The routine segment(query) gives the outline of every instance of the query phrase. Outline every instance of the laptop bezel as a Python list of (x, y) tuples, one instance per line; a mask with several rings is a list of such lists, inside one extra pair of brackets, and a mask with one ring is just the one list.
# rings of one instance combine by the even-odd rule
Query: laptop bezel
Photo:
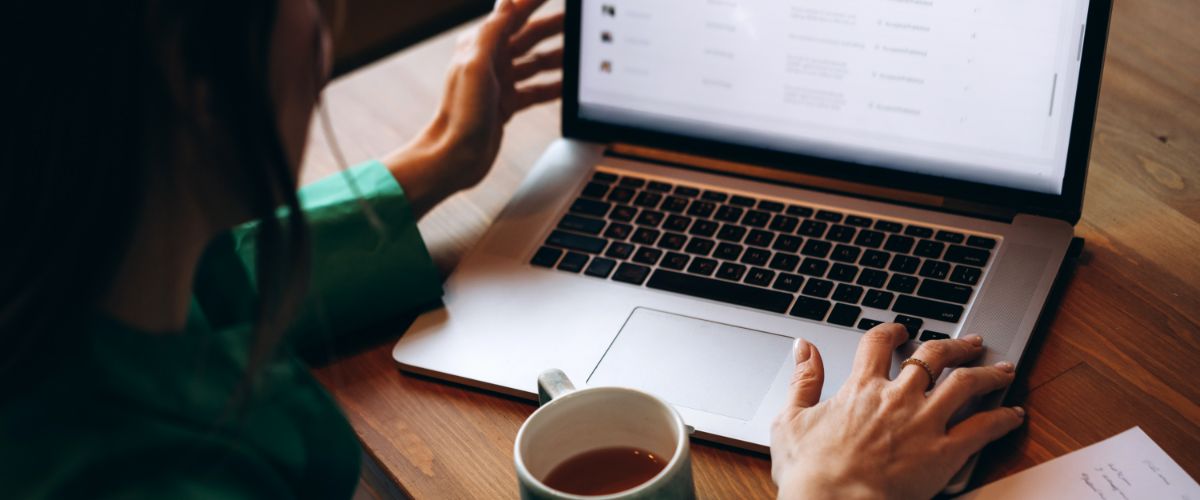
[(1055, 195), (928, 175), (737, 144), (585, 119), (579, 116), (579, 81), (582, 0), (567, 0), (566, 5), (564, 80), (561, 123), (563, 137), (602, 143), (623, 143), (716, 158), (723, 160), (904, 190), (1001, 207), (1013, 213), (1025, 213), (1057, 218), (1076, 224), (1080, 218), (1095, 122), (1112, 6), (1112, 0), (1090, 0), (1080, 63), (1081, 68), (1068, 147), (1063, 194)]

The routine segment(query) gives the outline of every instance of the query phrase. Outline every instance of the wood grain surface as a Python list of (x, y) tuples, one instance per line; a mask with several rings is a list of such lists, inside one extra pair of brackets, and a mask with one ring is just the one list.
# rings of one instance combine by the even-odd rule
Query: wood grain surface
[[(1077, 233), (1088, 243), (1056, 313), (1033, 348), (1012, 396), (1029, 408), (1028, 425), (987, 449), (976, 484), (1005, 476), (1139, 425), (1194, 477), (1200, 477), (1200, 36), (1195, 25), (1200, 18), (1200, 2), (1189, 0), (1118, 0), (1115, 7), (1084, 211)], [(517, 495), (511, 452), (517, 428), (535, 408), (529, 403), (399, 372), (389, 355), (392, 343), (405, 325), (380, 326), (385, 334), (377, 346), (315, 371), (318, 377), (340, 402), (367, 450), (402, 494), (420, 498), (513, 498)], [(331, 85), (325, 95), (341, 145), (351, 163), (375, 158), (410, 139), (431, 116), (440, 96), (443, 72), (456, 34), (452, 32), (344, 77)], [(452, 198), (420, 223), (438, 262), (450, 267), (481, 235), (544, 149), (559, 133), (558, 105), (547, 105), (518, 116), (511, 124), (495, 169), (479, 187)], [(766, 457), (697, 442), (695, 446), (695, 483), (702, 498), (767, 498), (775, 495)], [(336, 171), (325, 137), (314, 128), (304, 174), (307, 182)]]

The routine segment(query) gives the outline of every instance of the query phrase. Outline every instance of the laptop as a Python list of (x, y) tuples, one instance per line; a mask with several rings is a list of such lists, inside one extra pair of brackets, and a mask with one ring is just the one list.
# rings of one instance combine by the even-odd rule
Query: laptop
[[(885, 321), (905, 324), (912, 340), (895, 354), (895, 365), (922, 342), (976, 333), (986, 338), (984, 363), (1021, 360), (1072, 241), (1081, 211), (1111, 0), (980, 2), (687, 1), (581, 0), (567, 3), (562, 138), (549, 147), (494, 224), (446, 281), (445, 307), (421, 315), (394, 347), (394, 359), (407, 371), (535, 400), (538, 373), (559, 367), (579, 386), (621, 385), (646, 390), (672, 403), (702, 439), (760, 451), (768, 450), (770, 422), (783, 406), (792, 368), (792, 339), (802, 337), (821, 349), (827, 373), (822, 397), (832, 397), (846, 378), (862, 332)], [(964, 486), (969, 466), (950, 488)]]

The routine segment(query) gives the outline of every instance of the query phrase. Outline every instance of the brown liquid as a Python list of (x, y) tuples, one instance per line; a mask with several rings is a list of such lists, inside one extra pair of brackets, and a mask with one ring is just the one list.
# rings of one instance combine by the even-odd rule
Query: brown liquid
[(554, 467), (542, 482), (555, 490), (577, 495), (603, 495), (621, 492), (638, 486), (648, 481), (665, 468), (667, 459), (644, 450), (630, 447), (614, 447), (594, 450), (577, 455)]

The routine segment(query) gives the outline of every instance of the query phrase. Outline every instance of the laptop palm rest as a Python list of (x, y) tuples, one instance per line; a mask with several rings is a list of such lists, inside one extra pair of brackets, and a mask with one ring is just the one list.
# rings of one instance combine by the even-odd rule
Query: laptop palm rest
[(656, 395), (675, 405), (746, 421), (753, 418), (785, 361), (789, 359), (793, 339), (789, 337), (646, 308), (636, 308), (630, 315), (612, 344), (587, 381), (589, 386), (618, 386), (631, 387)]

